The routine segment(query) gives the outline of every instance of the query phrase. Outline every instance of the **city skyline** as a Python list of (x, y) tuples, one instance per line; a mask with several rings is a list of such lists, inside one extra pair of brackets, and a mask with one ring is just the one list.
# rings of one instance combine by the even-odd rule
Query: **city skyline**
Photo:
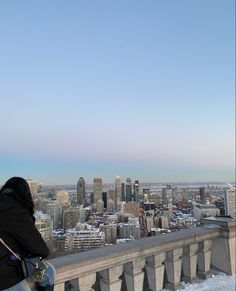
[(231, 182), (235, 180), (235, 123), (235, 24), (235, 5), (233, 0), (183, 1), (177, 3), (173, 1), (155, 1), (151, 2), (135, 1), (121, 1), (117, 2), (95, 1), (91, 4), (80, 1), (55, 1), (35, 3), (28, 1), (0, 1), (0, 34), (1, 38), (0, 57), (0, 111), (0, 185), (12, 176), (21, 176), (49, 184), (74, 184), (80, 175), (91, 181), (95, 177), (103, 176), (108, 183), (113, 182), (116, 176), (129, 177), (145, 182)]
[[(82, 176), (76, 178), (78, 179), (69, 183), (61, 183), (57, 181), (54, 183), (48, 183), (42, 180), (33, 179), (30, 177), (25, 177), (27, 182), (37, 185), (37, 187), (59, 187), (59, 189), (64, 186), (63, 190), (68, 189), (72, 190), (72, 188), (78, 192), (78, 184), (81, 178), (83, 179), (85, 184), (85, 188), (92, 190), (94, 185), (94, 180), (98, 179), (102, 179), (102, 189), (108, 189), (110, 186), (115, 192), (116, 186), (116, 178), (119, 177), (120, 183), (126, 186), (127, 184), (127, 179), (130, 179), (133, 187), (137, 181), (143, 187), (161, 187), (184, 187), (188, 186), (193, 187), (202, 187), (219, 186), (227, 187), (227, 188), (231, 187), (235, 187), (236, 185), (235, 181), (196, 181), (162, 181), (158, 180), (154, 181), (146, 181), (138, 180), (136, 176), (129, 175), (129, 177), (122, 177), (120, 176), (113, 177), (113, 180), (107, 180), (106, 177), (99, 176), (93, 177), (86, 177)], [(2, 184), (5, 182), (4, 180)], [(1, 187), (1, 182), (0, 185)]]

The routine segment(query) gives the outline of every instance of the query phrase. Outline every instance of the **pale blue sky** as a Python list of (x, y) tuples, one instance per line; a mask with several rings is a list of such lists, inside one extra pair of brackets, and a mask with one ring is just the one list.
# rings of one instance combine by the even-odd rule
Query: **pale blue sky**
[(234, 181), (235, 51), (235, 9), (233, 0), (165, 0), (141, 1), (135, 0), (106, 1), (102, 0), (88, 1), (22, 1), (2, 0), (0, 4), (0, 131), (0, 183), (13, 175), (29, 177), (44, 183), (75, 183), (79, 176), (84, 176), (88, 183), (95, 176), (103, 176), (106, 182), (112, 182), (115, 175), (130, 176), (144, 182), (181, 181)]

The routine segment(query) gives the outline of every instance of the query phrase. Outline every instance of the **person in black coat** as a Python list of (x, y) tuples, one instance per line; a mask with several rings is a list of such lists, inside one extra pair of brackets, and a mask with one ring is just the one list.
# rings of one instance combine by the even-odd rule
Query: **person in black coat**
[[(14, 252), (22, 257), (28, 256), (46, 258), (49, 254), (49, 249), (35, 226), (34, 209), (34, 204), (28, 183), (23, 178), (17, 177), (13, 177), (7, 181), (0, 191), (0, 237)], [(15, 258), (7, 248), (0, 242), (0, 290), (7, 290), (7, 289), (20, 291), (30, 290), (23, 276), (19, 260)], [(55, 270), (50, 263), (48, 269), (45, 273), (49, 273), (49, 282), (47, 278), (38, 284), (38, 290), (53, 290), (53, 288), (55, 277)]]

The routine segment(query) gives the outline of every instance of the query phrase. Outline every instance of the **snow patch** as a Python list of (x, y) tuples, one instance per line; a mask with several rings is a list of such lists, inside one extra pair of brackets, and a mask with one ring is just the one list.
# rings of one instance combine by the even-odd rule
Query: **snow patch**
[[(182, 282), (183, 287), (182, 289), (178, 289), (178, 291), (183, 291), (181, 290), (188, 291), (197, 291), (195, 290), (204, 291), (235, 291), (236, 289), (236, 275), (230, 276), (222, 273), (218, 273), (220, 274), (214, 275), (212, 277), (197, 284), (193, 284), (187, 283)], [(169, 291), (169, 289), (163, 289), (163, 291)]]

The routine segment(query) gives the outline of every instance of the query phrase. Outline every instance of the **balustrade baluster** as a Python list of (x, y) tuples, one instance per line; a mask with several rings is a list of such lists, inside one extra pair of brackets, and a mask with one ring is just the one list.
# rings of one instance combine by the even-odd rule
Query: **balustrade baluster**
[(181, 258), (183, 250), (182, 248), (178, 248), (178, 249), (171, 250), (166, 252), (166, 261), (165, 259), (166, 273), (168, 282), (166, 285), (166, 287), (171, 289), (172, 290), (176, 290), (180, 288), (181, 286), (180, 280), (181, 276), (181, 265), (182, 261)]
[(136, 259), (131, 262), (124, 264), (124, 273), (127, 289), (129, 291), (143, 291), (144, 272), (145, 260), (144, 258), (139, 258), (137, 259)]
[(211, 254), (212, 240), (206, 240), (204, 241), (199, 243), (198, 256), (197, 265), (198, 263), (198, 269), (197, 276), (201, 278), (206, 279), (212, 276), (210, 270)]
[(57, 283), (54, 287), (54, 291), (64, 291), (65, 289), (65, 283), (64, 282), (62, 283)]
[(197, 258), (198, 244), (191, 244), (193, 245), (185, 246), (184, 245), (183, 251), (182, 262), (183, 276), (182, 280), (186, 282), (195, 283), (196, 283), (199, 281), (196, 276), (197, 264)]
[(121, 277), (123, 270), (123, 265), (119, 265), (121, 266), (116, 266), (99, 272), (100, 279), (100, 283), (101, 291), (120, 291), (122, 282)]
[(163, 288), (164, 270), (165, 266), (164, 265), (165, 257), (165, 253), (166, 252), (162, 253), (152, 256), (146, 258), (146, 271), (148, 280), (149, 288), (150, 291), (158, 291), (162, 289)]
[(84, 276), (79, 277), (79, 287), (80, 291), (94, 291), (94, 289), (92, 288), (95, 283), (96, 279), (96, 273), (91, 273), (93, 274), (89, 274)]

